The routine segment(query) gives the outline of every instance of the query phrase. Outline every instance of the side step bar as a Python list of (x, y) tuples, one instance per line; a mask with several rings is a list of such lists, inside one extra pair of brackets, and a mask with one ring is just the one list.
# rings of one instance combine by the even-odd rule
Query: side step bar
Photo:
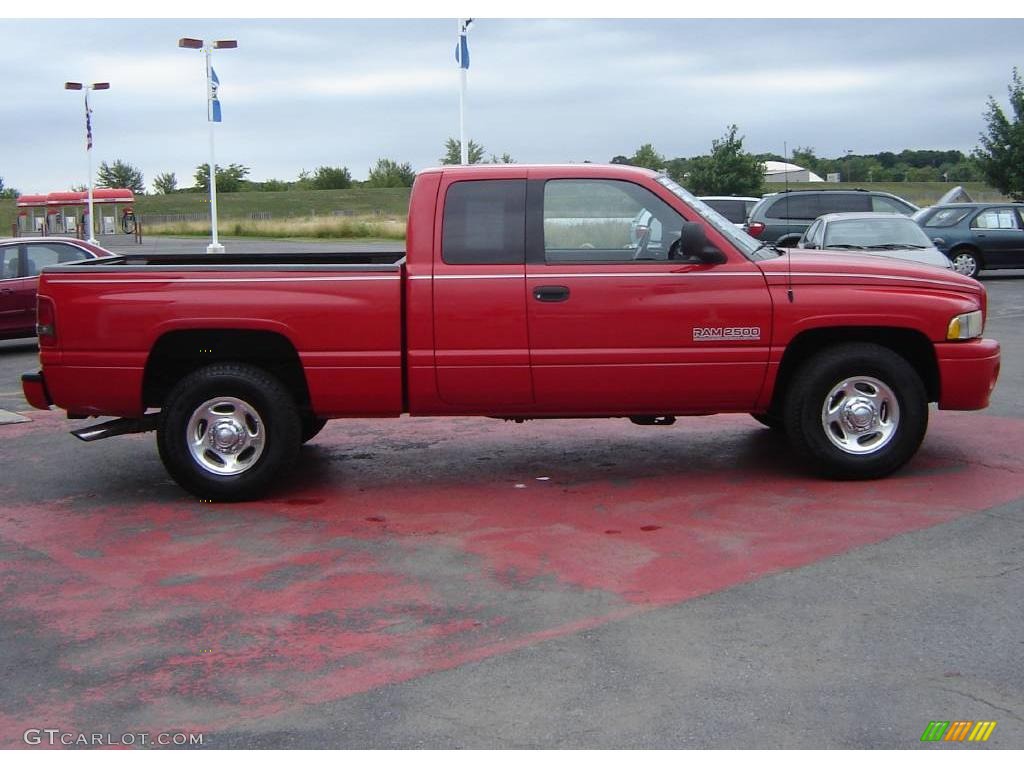
[(158, 414), (146, 414), (142, 418), (136, 419), (118, 418), (88, 427), (72, 430), (71, 434), (82, 441), (89, 442), (126, 434), (140, 433), (155, 430), (157, 426)]

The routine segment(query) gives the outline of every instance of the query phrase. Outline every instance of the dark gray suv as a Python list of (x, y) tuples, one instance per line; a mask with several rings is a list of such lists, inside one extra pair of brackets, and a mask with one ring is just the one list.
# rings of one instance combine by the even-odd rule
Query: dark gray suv
[(820, 216), (831, 213), (864, 212), (898, 213), (909, 216), (918, 210), (916, 206), (890, 193), (855, 189), (824, 189), (820, 190), (794, 190), (767, 195), (751, 211), (746, 227), (747, 232), (758, 239), (784, 247), (794, 247), (809, 225)]

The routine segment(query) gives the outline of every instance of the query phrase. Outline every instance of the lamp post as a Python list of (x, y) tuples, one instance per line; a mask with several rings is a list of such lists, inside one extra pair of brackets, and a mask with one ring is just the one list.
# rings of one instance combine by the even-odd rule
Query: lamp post
[(100, 90), (107, 90), (110, 86), (109, 82), (100, 82), (87, 85), (79, 82), (65, 82), (65, 90), (84, 91), (84, 102), (86, 121), (87, 154), (88, 162), (88, 235), (87, 240), (90, 244), (98, 245), (99, 243), (95, 236), (93, 218), (93, 197), (94, 183), (92, 165), (92, 145), (91, 111), (88, 97), (89, 91)]
[(207, 253), (225, 253), (225, 248), (218, 240), (214, 128), (214, 123), (221, 121), (220, 106), (217, 94), (219, 82), (212, 67), (211, 58), (213, 49), (237, 48), (237, 40), (215, 40), (206, 45), (202, 39), (182, 38), (177, 42), (180, 48), (203, 50), (204, 54), (207, 89), (207, 106), (209, 129), (209, 147), (210, 151), (209, 170), (211, 222), (211, 242), (207, 248)]

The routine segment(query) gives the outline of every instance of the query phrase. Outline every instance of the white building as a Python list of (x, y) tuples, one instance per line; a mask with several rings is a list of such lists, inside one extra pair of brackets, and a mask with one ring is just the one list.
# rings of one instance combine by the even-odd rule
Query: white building
[(816, 174), (806, 169), (791, 163), (776, 161), (764, 161), (765, 173), (764, 180), (769, 183), (774, 182), (778, 183), (789, 182), (824, 182), (822, 178)]

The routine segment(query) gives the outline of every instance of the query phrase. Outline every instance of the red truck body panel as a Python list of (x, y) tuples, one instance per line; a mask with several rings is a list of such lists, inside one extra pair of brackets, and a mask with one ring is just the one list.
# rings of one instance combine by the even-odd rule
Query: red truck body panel
[[(499, 416), (620, 416), (766, 410), (770, 406), (786, 349), (802, 334), (837, 328), (884, 328), (912, 332), (933, 346), (940, 378), (939, 407), (984, 408), (998, 372), (999, 346), (992, 341), (946, 342), (947, 325), (955, 315), (986, 307), (981, 284), (947, 271), (889, 259), (810, 251), (753, 260), (656, 179), (656, 173), (623, 166), (509, 166), (435, 168), (419, 174), (411, 194), (405, 262), (388, 267), (249, 265), (238, 266), (106, 265), (44, 272), (39, 290), (56, 308), (57, 343), (41, 347), (45, 383), (32, 384), (33, 405), (42, 397), (74, 414), (137, 417), (144, 413), (143, 382), (149, 356), (163, 335), (179, 331), (218, 329), (265, 331), (284, 337), (298, 353), (313, 413), (321, 417), (473, 414)], [(690, 222), (703, 223), (707, 241), (723, 256), (720, 263), (625, 260), (613, 263), (547, 263), (530, 256), (529, 237), (525, 264), (449, 264), (442, 258), (446, 201), (454, 184), (478, 179), (520, 181), (525, 185), (528, 231), (535, 190), (555, 179), (617, 180), (641, 187)], [(568, 300), (547, 302), (537, 297), (546, 290), (563, 291)]]
[(294, 345), (302, 362), (314, 410), (325, 417), (348, 415), (395, 416), (402, 411), (401, 341), (401, 272), (275, 271), (134, 271), (130, 269), (116, 273), (58, 274), (46, 276), (44, 294), (56, 303), (59, 347), (41, 349), (47, 387), (55, 403), (77, 414), (133, 417), (143, 414), (142, 383), (148, 356), (160, 337), (175, 331), (210, 328), (269, 331), (283, 336)]

